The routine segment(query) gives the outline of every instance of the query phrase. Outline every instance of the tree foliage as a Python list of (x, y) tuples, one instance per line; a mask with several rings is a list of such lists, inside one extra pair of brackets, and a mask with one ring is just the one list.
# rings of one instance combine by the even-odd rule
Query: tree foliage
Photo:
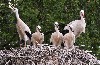
[[(35, 30), (36, 25), (40, 25), (42, 27), (42, 31), (45, 32), (54, 29), (53, 23), (56, 21), (60, 23), (68, 24), (70, 22), (74, 20), (78, 19), (79, 15), (79, 12), (82, 8), (85, 12), (85, 17), (87, 25), (86, 28), (86, 33), (82, 34), (81, 35), (80, 37), (76, 39), (76, 41), (75, 45), (77, 45), (84, 49), (85, 50), (90, 50), (94, 52), (91, 54), (95, 54), (100, 60), (100, 25), (99, 27), (100, 23), (100, 1), (98, 0), (12, 0), (11, 3), (12, 3), (19, 9), (19, 13), (20, 17), (30, 28), (32, 32), (32, 34)], [(13, 47), (18, 47), (19, 45), (19, 39), (15, 24), (16, 24), (16, 19), (15, 14), (11, 12), (11, 11), (8, 7), (8, 1), (6, 0), (0, 0), (0, 49), (8, 48)], [(49, 35), (45, 35), (45, 43), (49, 43), (49, 39), (51, 34), (47, 34)], [(81, 45), (85, 45), (85, 47), (81, 47)]]

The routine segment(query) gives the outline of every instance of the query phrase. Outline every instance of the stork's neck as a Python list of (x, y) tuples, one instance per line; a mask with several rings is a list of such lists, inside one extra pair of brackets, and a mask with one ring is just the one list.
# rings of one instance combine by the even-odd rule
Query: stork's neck
[(72, 33), (71, 29), (70, 31), (69, 29), (69, 33)]
[(37, 33), (41, 33), (40, 32), (37, 28), (36, 31)]
[(58, 33), (59, 31), (57, 28), (56, 32)]
[(59, 32), (58, 28), (56, 27), (55, 26), (55, 31), (58, 32)]
[(56, 33), (59, 39), (59, 32), (58, 28), (55, 28), (56, 32)]
[(55, 30), (57, 34), (58, 39), (59, 37), (59, 31), (57, 27), (55, 27)]
[(17, 20), (19, 17), (19, 16), (18, 12), (15, 13)]
[(83, 16), (81, 16), (81, 20), (84, 20)]

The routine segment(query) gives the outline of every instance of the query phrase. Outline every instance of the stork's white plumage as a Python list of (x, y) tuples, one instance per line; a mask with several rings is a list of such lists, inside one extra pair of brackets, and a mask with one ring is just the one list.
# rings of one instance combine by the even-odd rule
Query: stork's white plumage
[[(16, 25), (17, 29), (20, 39), (21, 42), (21, 40), (28, 41), (26, 40), (31, 40), (31, 32), (28, 26), (21, 20), (19, 16), (18, 9), (10, 5), (12, 3), (9, 3), (9, 8), (15, 13), (17, 20), (17, 21)], [(23, 36), (19, 31), (18, 28), (19, 30), (18, 26), (20, 26), (20, 27), (24, 32), (26, 34), (24, 34), (24, 38), (22, 38)]]
[(36, 32), (32, 34), (32, 35), (31, 41), (33, 44), (35, 48), (37, 44), (42, 44), (44, 40), (44, 34), (39, 31), (41, 31), (41, 27), (38, 25), (36, 28)]
[(82, 10), (81, 9), (80, 14), (81, 19), (80, 20), (76, 20), (71, 22), (69, 24), (68, 23), (66, 27), (65, 25), (64, 31), (65, 30), (70, 26), (72, 30), (75, 35), (76, 38), (79, 37), (82, 32), (85, 33), (85, 29), (86, 25), (84, 15), (84, 10)]
[(55, 31), (56, 32), (52, 33), (50, 40), (50, 44), (52, 42), (54, 46), (60, 46), (63, 40), (63, 36), (62, 33), (59, 32), (59, 26), (58, 22), (55, 22), (54, 26), (55, 24)]
[(63, 40), (64, 46), (68, 49), (72, 48), (74, 46), (75, 40), (75, 36), (71, 30), (70, 31), (70, 27), (68, 28), (69, 32), (70, 33), (66, 33), (63, 37)]
[[(25, 47), (26, 45), (26, 41), (28, 40), (27, 35), (24, 34), (26, 34), (22, 28), (20, 28), (22, 27), (16, 24), (17, 31), (19, 35), (19, 37), (21, 41), (21, 42), (25, 42)], [(20, 46), (21, 48), (21, 43)]]

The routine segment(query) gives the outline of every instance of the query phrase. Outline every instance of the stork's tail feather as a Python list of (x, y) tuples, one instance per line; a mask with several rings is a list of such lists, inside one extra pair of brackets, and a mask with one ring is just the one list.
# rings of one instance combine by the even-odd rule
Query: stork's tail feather
[(28, 32), (26, 30), (25, 32), (26, 34), (29, 38), (31, 40), (32, 35)]

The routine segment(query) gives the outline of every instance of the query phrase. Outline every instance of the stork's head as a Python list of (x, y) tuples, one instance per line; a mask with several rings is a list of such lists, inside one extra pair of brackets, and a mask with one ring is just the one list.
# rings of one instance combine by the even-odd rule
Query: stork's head
[(58, 31), (59, 27), (59, 26), (58, 22), (56, 22), (54, 23), (55, 29), (55, 31)]
[(15, 8), (12, 10), (14, 13), (18, 12), (18, 10), (19, 9)]
[(80, 16), (83, 17), (84, 17), (84, 10), (81, 10), (80, 12)]
[(37, 31), (41, 31), (41, 27), (38, 25), (36, 28)]
[(11, 5), (14, 5), (9, 2), (9, 7), (14, 13), (18, 12), (18, 9)]
[(59, 28), (59, 26), (58, 22), (55, 22), (54, 25), (55, 27)]

